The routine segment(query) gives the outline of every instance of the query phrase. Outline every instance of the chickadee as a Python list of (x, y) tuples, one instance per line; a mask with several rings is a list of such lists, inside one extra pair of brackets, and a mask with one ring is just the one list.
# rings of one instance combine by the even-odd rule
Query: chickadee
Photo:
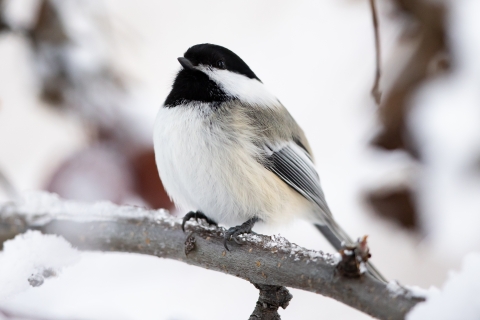
[[(227, 241), (244, 233), (250, 232), (257, 221), (273, 224), (285, 222), (299, 216), (312, 222), (338, 251), (344, 243), (352, 243), (351, 239), (334, 220), (325, 199), (314, 164), (313, 154), (303, 131), (280, 101), (271, 93), (243, 60), (233, 52), (221, 46), (210, 44), (199, 44), (190, 48), (178, 60), (182, 66), (174, 81), (172, 89), (158, 113), (154, 128), (154, 144), (157, 167), (166, 191), (176, 204), (199, 210), (186, 214), (182, 227), (189, 218), (203, 218), (212, 224), (221, 223), (234, 226), (225, 233), (225, 246), (228, 250)], [(383, 277), (370, 263), (367, 268), (378, 280), (385, 281)]]

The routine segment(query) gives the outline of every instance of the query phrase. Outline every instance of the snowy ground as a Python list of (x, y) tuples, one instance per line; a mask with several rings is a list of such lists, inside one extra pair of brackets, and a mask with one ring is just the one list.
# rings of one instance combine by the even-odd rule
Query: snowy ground
[[(432, 236), (423, 240), (373, 216), (359, 199), (364, 188), (418, 172), (403, 154), (387, 154), (367, 148), (367, 144), (375, 129), (375, 110), (369, 94), (374, 72), (373, 35), (367, 1), (234, 1), (129, 1), (109, 0), (103, 2), (108, 13), (114, 36), (114, 59), (139, 81), (137, 113), (144, 117), (146, 131), (151, 130), (155, 113), (168, 93), (171, 82), (179, 66), (176, 60), (189, 46), (204, 42), (220, 44), (239, 54), (286, 106), (304, 129), (313, 149), (327, 199), (339, 223), (353, 236), (368, 234), (375, 264), (386, 276), (406, 284), (442, 287), (450, 268), (460, 269), (462, 257), (470, 251), (480, 251), (478, 227), (479, 187), (478, 174), (469, 173), (466, 150), (480, 154), (478, 136), (478, 83), (479, 77), (478, 48), (473, 45), (478, 37), (478, 21), (468, 14), (479, 10), (474, 0), (458, 0), (453, 18), (456, 54), (469, 64), (450, 78), (431, 85), (418, 95), (417, 103), (425, 106), (412, 121), (424, 142), (432, 146), (427, 157), (431, 168), (418, 175), (421, 198), (417, 201), (424, 207), (426, 228)], [(0, 300), (0, 307), (49, 317), (85, 319), (245, 319), (253, 309), (258, 294), (251, 284), (233, 277), (167, 260), (130, 254), (81, 253), (77, 263), (63, 269), (60, 276), (47, 280), (41, 287), (31, 288)], [(85, 145), (87, 138), (75, 119), (67, 119), (41, 106), (36, 97), (37, 89), (31, 71), (26, 43), (13, 36), (2, 36), (0, 42), (0, 167), (21, 191), (42, 188), (49, 173), (61, 159)], [(334, 301), (311, 293), (292, 290), (294, 297), (289, 307), (281, 313), (284, 319), (367, 319), (371, 318)], [(331, 250), (312, 226), (300, 221), (281, 230), (258, 230), (262, 232), (279, 232), (293, 242), (308, 248)], [(398, 31), (389, 23), (382, 35), (387, 56)], [(439, 116), (434, 112), (439, 104), (441, 112)]]

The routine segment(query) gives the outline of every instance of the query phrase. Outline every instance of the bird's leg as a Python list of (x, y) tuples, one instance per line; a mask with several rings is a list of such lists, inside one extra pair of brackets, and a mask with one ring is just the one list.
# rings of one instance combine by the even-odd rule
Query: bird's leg
[(241, 224), (241, 225), (229, 228), (225, 233), (224, 241), (224, 245), (228, 252), (229, 251), (230, 251), (227, 245), (227, 241), (231, 238), (238, 244), (243, 244), (237, 239), (237, 235), (238, 236), (245, 233), (252, 233), (252, 229), (255, 224), (255, 223), (259, 221), (259, 217), (254, 217)]
[(213, 220), (209, 218), (203, 213), (200, 211), (189, 211), (183, 218), (182, 225), (182, 229), (185, 233), (185, 226), (186, 222), (192, 218), (193, 218), (198, 221), (198, 219), (204, 219), (208, 224), (218, 226), (218, 224)]

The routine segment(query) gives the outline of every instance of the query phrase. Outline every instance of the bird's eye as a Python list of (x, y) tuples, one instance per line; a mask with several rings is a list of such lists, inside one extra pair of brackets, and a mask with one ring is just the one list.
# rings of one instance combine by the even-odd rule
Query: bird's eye
[(226, 68), (225, 63), (223, 60), (218, 60), (216, 64), (217, 68), (221, 69), (225, 69)]

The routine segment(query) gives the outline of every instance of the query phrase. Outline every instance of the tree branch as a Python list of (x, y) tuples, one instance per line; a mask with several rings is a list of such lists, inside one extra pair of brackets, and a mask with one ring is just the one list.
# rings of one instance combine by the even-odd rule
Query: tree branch
[(358, 279), (350, 279), (342, 277), (336, 273), (336, 260), (332, 255), (302, 248), (278, 236), (247, 235), (243, 237), (244, 245), (238, 245), (232, 241), (230, 252), (226, 252), (223, 246), (223, 236), (225, 229), (206, 226), (192, 222), (187, 222), (187, 228), (195, 238), (193, 250), (186, 257), (184, 244), (187, 236), (181, 229), (179, 220), (162, 210), (148, 210), (136, 207), (118, 206), (108, 203), (85, 204), (62, 200), (50, 194), (42, 194), (23, 203), (11, 203), (0, 205), (0, 243), (30, 229), (36, 229), (44, 233), (61, 235), (79, 249), (90, 250), (133, 252), (177, 260), (193, 265), (236, 276), (256, 284), (291, 287), (317, 293), (332, 298), (379, 319), (404, 319), (406, 313), (417, 303), (423, 299), (414, 297), (408, 290), (399, 294), (391, 292), (387, 287), (367, 274)]
[(379, 88), (381, 73), (381, 52), (380, 41), (379, 28), (378, 17), (375, 0), (369, 0), (371, 12), (372, 12), (372, 20), (373, 24), (375, 41), (376, 63), (376, 67), (375, 78), (371, 93), (374, 98), (377, 105), (381, 104), (380, 103), (381, 97), (381, 92)]

